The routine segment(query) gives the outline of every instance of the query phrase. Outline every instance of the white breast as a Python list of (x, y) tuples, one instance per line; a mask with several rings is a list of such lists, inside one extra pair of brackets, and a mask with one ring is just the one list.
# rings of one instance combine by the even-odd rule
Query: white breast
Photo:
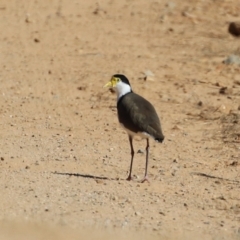
[(116, 87), (117, 97), (117, 101), (123, 96), (128, 93), (131, 92), (131, 88), (130, 85), (127, 84), (121, 81), (117, 83), (115, 87)]

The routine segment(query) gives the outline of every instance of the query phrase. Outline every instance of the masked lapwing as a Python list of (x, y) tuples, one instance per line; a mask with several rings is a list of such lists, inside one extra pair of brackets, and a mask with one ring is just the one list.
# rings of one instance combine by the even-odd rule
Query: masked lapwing
[(116, 88), (117, 98), (117, 104), (118, 118), (121, 125), (126, 131), (128, 134), (131, 151), (131, 160), (129, 174), (127, 180), (131, 181), (132, 177), (132, 170), (134, 154), (133, 142), (133, 138), (135, 135), (139, 135), (147, 140), (146, 149), (146, 156), (145, 175), (141, 182), (148, 181), (148, 169), (149, 147), (149, 138), (152, 137), (155, 141), (159, 142), (163, 142), (164, 136), (162, 132), (159, 118), (152, 104), (148, 101), (139, 95), (133, 92), (129, 81), (126, 76), (119, 74), (114, 74), (111, 79), (104, 87)]

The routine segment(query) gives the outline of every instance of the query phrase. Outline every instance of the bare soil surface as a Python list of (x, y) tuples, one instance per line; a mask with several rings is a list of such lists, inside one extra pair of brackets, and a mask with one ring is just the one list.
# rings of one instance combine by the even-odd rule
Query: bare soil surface
[[(232, 0), (213, 1), (187, 0), (161, 1), (129, 0), (117, 1), (49, 0), (33, 1), (1, 0), (0, 5), (0, 99), (1, 125), (0, 146), (0, 239), (38, 239), (92, 239), (96, 238), (109, 239), (118, 238), (123, 239), (172, 239), (240, 239), (240, 67), (238, 63), (228, 64), (222, 62), (232, 55), (240, 56), (240, 39), (230, 35), (227, 30), (230, 22), (239, 19), (240, 6), (238, 1)], [(145, 167), (145, 141), (140, 139), (133, 140), (136, 153), (133, 168), (134, 181), (126, 181), (130, 163), (130, 149), (127, 135), (118, 124), (116, 106), (116, 94), (102, 88), (114, 73), (124, 73), (129, 79), (134, 91), (148, 99), (155, 107), (161, 119), (165, 140), (163, 145), (150, 140), (149, 183), (140, 183)], [(146, 72), (154, 74), (145, 78)]]

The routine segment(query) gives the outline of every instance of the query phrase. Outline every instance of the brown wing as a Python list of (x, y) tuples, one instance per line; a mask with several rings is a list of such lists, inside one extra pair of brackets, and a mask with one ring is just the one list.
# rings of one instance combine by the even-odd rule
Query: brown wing
[(139, 132), (145, 132), (152, 136), (155, 139), (159, 141), (163, 141), (164, 137), (162, 133), (160, 122), (159, 118), (152, 104), (145, 99), (139, 95), (132, 92), (127, 94), (120, 99), (117, 106), (118, 110), (118, 114), (119, 122), (123, 124), (125, 128), (127, 128), (136, 133)]

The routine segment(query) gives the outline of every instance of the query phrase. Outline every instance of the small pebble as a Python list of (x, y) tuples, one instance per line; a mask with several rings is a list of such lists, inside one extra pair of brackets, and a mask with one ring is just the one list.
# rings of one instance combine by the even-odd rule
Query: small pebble
[(137, 211), (138, 212), (135, 212), (136, 217), (137, 216), (141, 216), (141, 213)]
[(231, 22), (229, 25), (228, 32), (234, 36), (236, 37), (240, 37), (240, 22)]
[(165, 212), (164, 214), (161, 210), (159, 213), (160, 214), (164, 216), (165, 216)]
[(223, 63), (227, 64), (227, 65), (231, 64), (235, 64), (240, 65), (240, 56), (236, 55), (232, 54), (234, 55), (231, 55), (224, 60)]
[(115, 201), (119, 200), (118, 199), (118, 197), (116, 196), (112, 196), (112, 200)]

